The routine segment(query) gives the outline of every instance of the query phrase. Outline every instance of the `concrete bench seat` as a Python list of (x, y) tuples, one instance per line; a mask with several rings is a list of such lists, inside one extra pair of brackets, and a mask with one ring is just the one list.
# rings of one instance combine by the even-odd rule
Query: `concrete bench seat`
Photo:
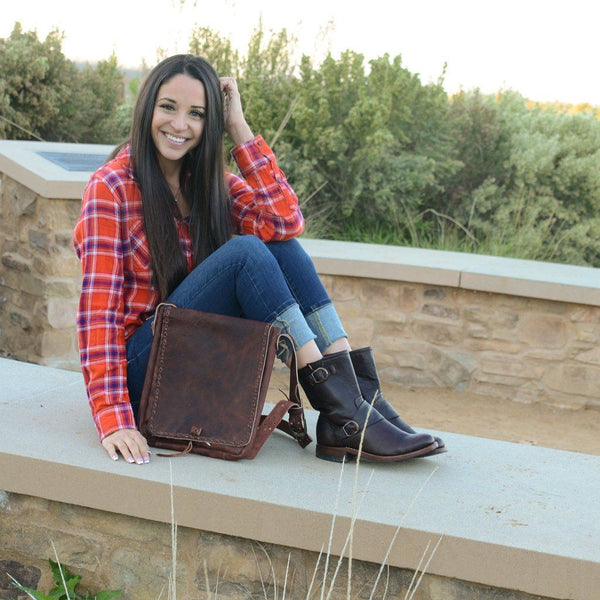
[[(353, 494), (355, 474), (354, 465), (346, 465), (339, 498), (334, 552), (339, 552), (355, 506), (360, 504), (354, 532), (353, 557), (376, 563), (382, 562), (398, 525), (402, 526), (388, 559), (390, 565), (415, 569), (428, 542), (442, 540), (427, 570), (430, 574), (552, 598), (596, 600), (600, 593), (600, 457), (441, 432), (450, 450), (449, 454), (391, 465), (361, 464), (357, 477), (357, 494)], [(195, 456), (172, 459), (154, 457), (149, 467), (110, 461), (98, 442), (88, 408), (81, 374), (0, 358), (0, 490), (167, 523), (171, 521), (170, 484), (172, 466), (175, 515), (178, 525), (318, 552), (327, 543), (342, 466), (314, 458), (314, 444), (304, 450), (276, 431), (254, 461), (229, 462)], [(314, 431), (316, 413), (308, 411), (309, 428)], [(11, 518), (0, 510), (0, 518)]]

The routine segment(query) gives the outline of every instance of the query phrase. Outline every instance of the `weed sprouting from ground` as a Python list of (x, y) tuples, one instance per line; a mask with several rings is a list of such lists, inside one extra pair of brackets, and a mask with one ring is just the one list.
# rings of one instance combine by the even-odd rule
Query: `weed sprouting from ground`
[(23, 586), (9, 574), (8, 575), (17, 589), (27, 594), (28, 597), (34, 600), (112, 600), (120, 597), (122, 594), (121, 590), (104, 590), (93, 596), (88, 592), (84, 594), (79, 593), (76, 589), (82, 576), (74, 575), (61, 565), (53, 540), (51, 543), (56, 561), (49, 560), (50, 567), (52, 571), (55, 587), (51, 589), (47, 595), (40, 592)]

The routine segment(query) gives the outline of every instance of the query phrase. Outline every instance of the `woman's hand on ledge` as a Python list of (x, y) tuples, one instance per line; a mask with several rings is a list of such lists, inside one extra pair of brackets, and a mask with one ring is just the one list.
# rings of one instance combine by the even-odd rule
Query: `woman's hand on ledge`
[(150, 462), (150, 452), (146, 440), (138, 430), (132, 429), (121, 429), (105, 437), (101, 443), (109, 455), (114, 460), (118, 460), (118, 454), (119, 452), (128, 463), (144, 464)]

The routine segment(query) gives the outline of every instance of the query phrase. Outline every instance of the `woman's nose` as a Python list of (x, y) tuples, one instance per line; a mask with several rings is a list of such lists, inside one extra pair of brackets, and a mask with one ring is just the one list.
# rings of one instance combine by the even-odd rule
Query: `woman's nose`
[(172, 122), (172, 126), (174, 129), (181, 130), (185, 129), (186, 125), (185, 116), (185, 114), (178, 112), (173, 116)]

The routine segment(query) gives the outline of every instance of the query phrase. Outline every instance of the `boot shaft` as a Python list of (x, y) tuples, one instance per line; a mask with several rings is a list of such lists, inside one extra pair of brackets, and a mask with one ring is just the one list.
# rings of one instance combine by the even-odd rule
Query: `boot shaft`
[(353, 416), (362, 401), (362, 396), (352, 365), (348, 351), (343, 351), (336, 353), (325, 355), (321, 360), (311, 363), (298, 371), (299, 380), (311, 405), (316, 409), (328, 416), (336, 414), (344, 414), (346, 420)]
[(365, 347), (360, 349), (352, 350), (350, 354), (351, 361), (362, 395), (367, 402), (372, 402), (375, 397), (381, 390), (381, 386), (374, 358), (372, 347)]

